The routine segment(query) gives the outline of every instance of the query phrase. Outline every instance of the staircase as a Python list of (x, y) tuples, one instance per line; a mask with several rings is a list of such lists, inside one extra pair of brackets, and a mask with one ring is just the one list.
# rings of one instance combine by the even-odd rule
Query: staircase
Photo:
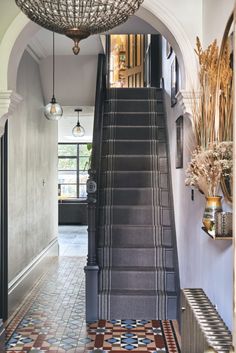
[(177, 294), (179, 287), (177, 258), (175, 240), (175, 235), (169, 174), (167, 146), (167, 135), (163, 105), (162, 90), (153, 88), (141, 88), (137, 89), (111, 89), (107, 91), (107, 99), (105, 106), (100, 183), (99, 237), (98, 244), (99, 286), (99, 319), (175, 319), (177, 315)]

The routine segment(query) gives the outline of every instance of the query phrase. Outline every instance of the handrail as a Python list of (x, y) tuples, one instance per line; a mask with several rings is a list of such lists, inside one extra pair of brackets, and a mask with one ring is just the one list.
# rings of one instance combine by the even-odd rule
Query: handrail
[(106, 56), (103, 54), (99, 54), (98, 57), (97, 76), (96, 91), (95, 108), (94, 119), (93, 142), (92, 152), (91, 159), (91, 167), (89, 171), (89, 178), (87, 183), (88, 203), (88, 253), (87, 266), (97, 266), (96, 251), (96, 239), (97, 225), (99, 202), (99, 191), (100, 181), (101, 159), (102, 155), (103, 121), (103, 117), (104, 105), (106, 89)]

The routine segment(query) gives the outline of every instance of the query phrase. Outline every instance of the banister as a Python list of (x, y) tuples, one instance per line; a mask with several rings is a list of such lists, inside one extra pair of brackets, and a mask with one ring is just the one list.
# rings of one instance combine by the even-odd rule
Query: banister
[(89, 171), (89, 177), (87, 183), (87, 190), (88, 198), (87, 196), (88, 208), (88, 251), (87, 264), (85, 268), (86, 278), (86, 321), (89, 322), (97, 320), (98, 312), (98, 269), (96, 251), (98, 224), (99, 198), (100, 177), (100, 173), (102, 153), (103, 125), (103, 117), (106, 88), (106, 58), (104, 54), (98, 54), (97, 76), (95, 106), (94, 120), (93, 141), (91, 160), (91, 167)]

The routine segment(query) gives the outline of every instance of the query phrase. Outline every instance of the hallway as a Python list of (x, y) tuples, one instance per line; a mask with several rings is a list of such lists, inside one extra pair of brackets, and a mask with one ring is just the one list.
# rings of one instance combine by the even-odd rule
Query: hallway
[(59, 228), (60, 257), (54, 261), (46, 274), (42, 277), (15, 316), (9, 319), (6, 331), (6, 352), (26, 352), (37, 353), (41, 352), (60, 353), (80, 353), (97, 349), (101, 351), (136, 351), (165, 352), (176, 353), (180, 352), (175, 336), (175, 324), (170, 321), (160, 322), (156, 320), (151, 321), (141, 320), (115, 320), (109, 321), (101, 320), (97, 323), (91, 324), (87, 332), (85, 318), (85, 302), (84, 279), (85, 252), (86, 244), (86, 227), (66, 227)]
[(84, 273), (83, 269), (85, 265), (86, 259), (85, 255), (87, 250), (87, 227), (59, 227), (59, 235), (60, 257), (56, 258), (51, 266), (34, 288), (15, 317), (11, 318), (7, 327), (6, 348), (7, 351), (28, 351), (33, 352), (37, 351), (64, 352), (83, 352), (86, 334), (85, 311), (84, 299), (85, 295), (84, 290)]
[(142, 353), (177, 353), (236, 352), (236, 246), (234, 230), (236, 222), (233, 181), (236, 176), (235, 157), (236, 85), (236, 0), (181, 0), (177, 2), (170, 0), (8, 0), (0, 0), (0, 243), (0, 353), (126, 353), (130, 351)]

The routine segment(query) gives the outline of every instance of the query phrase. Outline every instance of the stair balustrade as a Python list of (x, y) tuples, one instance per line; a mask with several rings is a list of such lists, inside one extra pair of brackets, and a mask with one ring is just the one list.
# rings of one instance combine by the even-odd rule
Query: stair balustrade
[(99, 197), (100, 170), (102, 150), (103, 115), (105, 95), (106, 85), (106, 57), (102, 54), (98, 54), (97, 79), (96, 89), (95, 110), (94, 119), (93, 142), (91, 160), (91, 167), (89, 171), (89, 178), (87, 182), (87, 190), (88, 198), (87, 196), (88, 208), (88, 251), (87, 264), (85, 268), (86, 280), (86, 321), (90, 322), (98, 319), (98, 274), (99, 268), (97, 264), (96, 247), (97, 239), (98, 219)]

